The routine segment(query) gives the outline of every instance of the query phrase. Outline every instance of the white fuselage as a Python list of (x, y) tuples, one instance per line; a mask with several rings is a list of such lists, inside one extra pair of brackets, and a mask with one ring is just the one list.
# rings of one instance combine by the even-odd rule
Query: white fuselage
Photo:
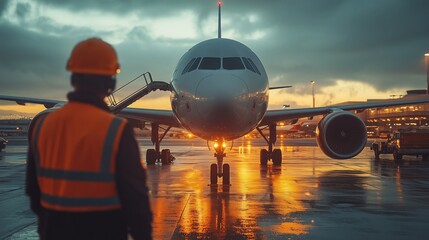
[(201, 42), (190, 49), (179, 61), (173, 75), (172, 81), (171, 106), (176, 117), (182, 126), (197, 136), (207, 140), (230, 140), (238, 138), (252, 131), (260, 122), (266, 111), (268, 103), (268, 79), (264, 68), (258, 57), (247, 47), (241, 43), (229, 39), (217, 38)]

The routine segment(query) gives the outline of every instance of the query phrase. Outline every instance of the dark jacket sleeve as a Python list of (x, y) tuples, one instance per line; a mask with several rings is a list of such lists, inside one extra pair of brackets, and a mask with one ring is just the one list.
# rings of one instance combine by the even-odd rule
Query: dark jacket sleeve
[(36, 164), (35, 159), (34, 152), (32, 148), (32, 129), (29, 129), (29, 147), (27, 155), (26, 181), (26, 193), (30, 198), (30, 206), (33, 212), (38, 215), (40, 214), (41, 207), (40, 202), (40, 190), (37, 179), (36, 170)]
[(142, 239), (152, 239), (152, 213), (150, 209), (150, 205), (148, 193), (148, 188), (146, 184), (146, 171), (141, 164), (139, 148), (135, 139), (131, 125), (127, 124), (123, 132), (120, 143), (116, 164), (116, 182), (124, 216), (129, 228), (130, 233), (135, 240)]

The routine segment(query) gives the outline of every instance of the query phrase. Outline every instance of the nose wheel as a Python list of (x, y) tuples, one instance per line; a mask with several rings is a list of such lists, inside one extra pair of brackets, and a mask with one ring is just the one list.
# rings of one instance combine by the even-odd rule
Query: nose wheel
[(222, 183), (225, 187), (230, 185), (230, 165), (228, 164), (223, 164), (223, 158), (227, 156), (224, 152), (225, 147), (225, 143), (218, 144), (216, 141), (214, 147), (216, 151), (217, 152), (213, 155), (215, 156), (217, 160), (217, 164), (211, 164), (210, 169), (210, 185), (213, 186), (217, 186), (218, 180), (220, 178), (222, 178)]
[(219, 180), (217, 179), (222, 177), (222, 184), (225, 185), (230, 185), (230, 165), (228, 164), (223, 164), (222, 168), (222, 172), (219, 173), (218, 170), (218, 164), (211, 164), (210, 169), (210, 185), (212, 186), (217, 185), (218, 181)]

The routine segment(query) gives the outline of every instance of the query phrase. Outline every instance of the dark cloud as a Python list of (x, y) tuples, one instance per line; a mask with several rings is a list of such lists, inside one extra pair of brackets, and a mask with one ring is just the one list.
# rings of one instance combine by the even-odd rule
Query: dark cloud
[(10, 0), (3, 0), (1, 1), (0, 2), (0, 16), (2, 16), (3, 12), (6, 8), (8, 4), (8, 1)]
[[(1, 94), (6, 95), (17, 95), (53, 99), (64, 99), (65, 93), (71, 89), (69, 82), (69, 74), (65, 69), (66, 62), (72, 48), (78, 41), (82, 40), (82, 36), (72, 37), (65, 36), (61, 37), (49, 36), (42, 34), (16, 28), (13, 26), (4, 23), (0, 25), (0, 44), (2, 47), (2, 56), (0, 59), (0, 74)], [(116, 46), (123, 71), (118, 77), (118, 85), (124, 84), (138, 75), (147, 71), (151, 71), (155, 79), (169, 82), (174, 66), (182, 53), (187, 47), (180, 48), (180, 43), (165, 45), (162, 40), (158, 42), (144, 42), (146, 38), (137, 34), (136, 41), (131, 40)], [(154, 98), (159, 96), (159, 93), (149, 96)], [(177, 57), (170, 57), (175, 54)]]
[[(333, 84), (335, 79), (346, 79), (363, 81), (371, 84), (380, 89), (404, 87), (409, 88), (418, 88), (425, 87), (425, 72), (422, 62), (424, 53), (429, 50), (429, 23), (426, 18), (429, 1), (421, 0), (408, 1), (398, 0), (344, 0), (314, 1), (278, 0), (274, 1), (238, 0), (224, 0), (223, 16), (230, 21), (224, 23), (223, 33), (234, 31), (239, 38), (235, 39), (244, 43), (257, 53), (263, 62), (270, 77), (280, 79), (272, 85), (293, 85), (306, 84), (311, 80), (317, 80), (319, 86), (327, 86)], [(31, 10), (31, 6), (23, 2), (15, 9), (15, 15), (23, 21), (22, 25), (14, 25), (0, 19), (0, 82), (2, 86), (0, 94), (15, 94), (49, 98), (61, 98), (68, 89), (68, 73), (63, 69), (69, 53), (75, 43), (90, 36), (110, 36), (116, 34), (110, 30), (95, 32), (89, 28), (59, 25), (52, 19), (41, 17), (29, 23), (24, 20)], [(191, 39), (175, 39), (151, 36), (147, 27), (136, 21), (130, 31), (125, 34), (124, 41), (116, 45), (123, 70), (119, 78), (121, 84), (146, 71), (151, 71), (156, 80), (169, 81), (175, 66), (182, 54), (199, 41)], [(177, 1), (118, 0), (37, 0), (49, 6), (74, 11), (95, 11), (123, 16), (133, 14), (154, 19), (176, 15), (184, 10), (193, 12), (197, 18), (193, 26), (182, 26), (183, 28), (196, 27), (203, 40), (208, 27), (216, 13), (216, 0)], [(257, 30), (267, 34), (261, 39), (249, 39)], [(0, 17), (8, 2), (1, 0), (0, 5)], [(304, 87), (295, 91), (309, 91)], [(250, 15), (257, 19), (251, 20)], [(55, 96), (46, 96), (51, 93)]]
[[(280, 28), (270, 36), (274, 39), (260, 54), (263, 59), (275, 59), (277, 60), (266, 67), (273, 72), (288, 72), (288, 80), (294, 82), (312, 79), (318, 79), (329, 85), (329, 79), (336, 78), (363, 80), (369, 82), (378, 88), (403, 87), (415, 87), (424, 86), (424, 72), (423, 67), (420, 63), (424, 52), (428, 50), (429, 35), (425, 12), (429, 7), (429, 1), (339, 1), (337, 5), (325, 9), (329, 14), (322, 14), (318, 11), (297, 11), (303, 15), (292, 17), (285, 17), (284, 26)], [(275, 17), (278, 21), (282, 17), (278, 14), (272, 13)], [(320, 18), (312, 18), (311, 15), (316, 12)], [(283, 15), (288, 15), (287, 9)]]
[(115, 13), (122, 15), (133, 12), (144, 12), (145, 14), (159, 16), (169, 16), (182, 10), (193, 10), (198, 11), (211, 9), (212, 5), (216, 6), (217, 1), (204, 0), (190, 1), (189, 0), (183, 1), (159, 0), (161, 1), (147, 0), (125, 0), (121, 1), (113, 0), (38, 0), (49, 5), (61, 8), (67, 8), (75, 11), (94, 10), (106, 12)]
[(20, 29), (6, 23), (0, 23), (0, 44), (1, 48), (0, 71), (1, 94), (18, 94), (26, 96), (49, 98), (54, 98), (62, 97), (55, 92), (59, 89), (65, 89), (69, 86), (65, 73), (64, 68), (67, 55), (73, 45), (72, 41), (64, 41), (60, 42), (57, 38)]
[(16, 15), (20, 18), (24, 18), (31, 10), (31, 5), (28, 3), (18, 3), (16, 7)]

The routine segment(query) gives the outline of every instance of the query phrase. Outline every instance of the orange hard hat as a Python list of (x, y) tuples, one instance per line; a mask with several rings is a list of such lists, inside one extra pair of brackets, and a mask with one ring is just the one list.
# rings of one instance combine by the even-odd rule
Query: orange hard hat
[(66, 67), (67, 70), (74, 73), (88, 74), (107, 75), (112, 76), (118, 74), (120, 71), (120, 67), (115, 49), (109, 44), (98, 38), (91, 38), (80, 42), (76, 45), (72, 51)]

